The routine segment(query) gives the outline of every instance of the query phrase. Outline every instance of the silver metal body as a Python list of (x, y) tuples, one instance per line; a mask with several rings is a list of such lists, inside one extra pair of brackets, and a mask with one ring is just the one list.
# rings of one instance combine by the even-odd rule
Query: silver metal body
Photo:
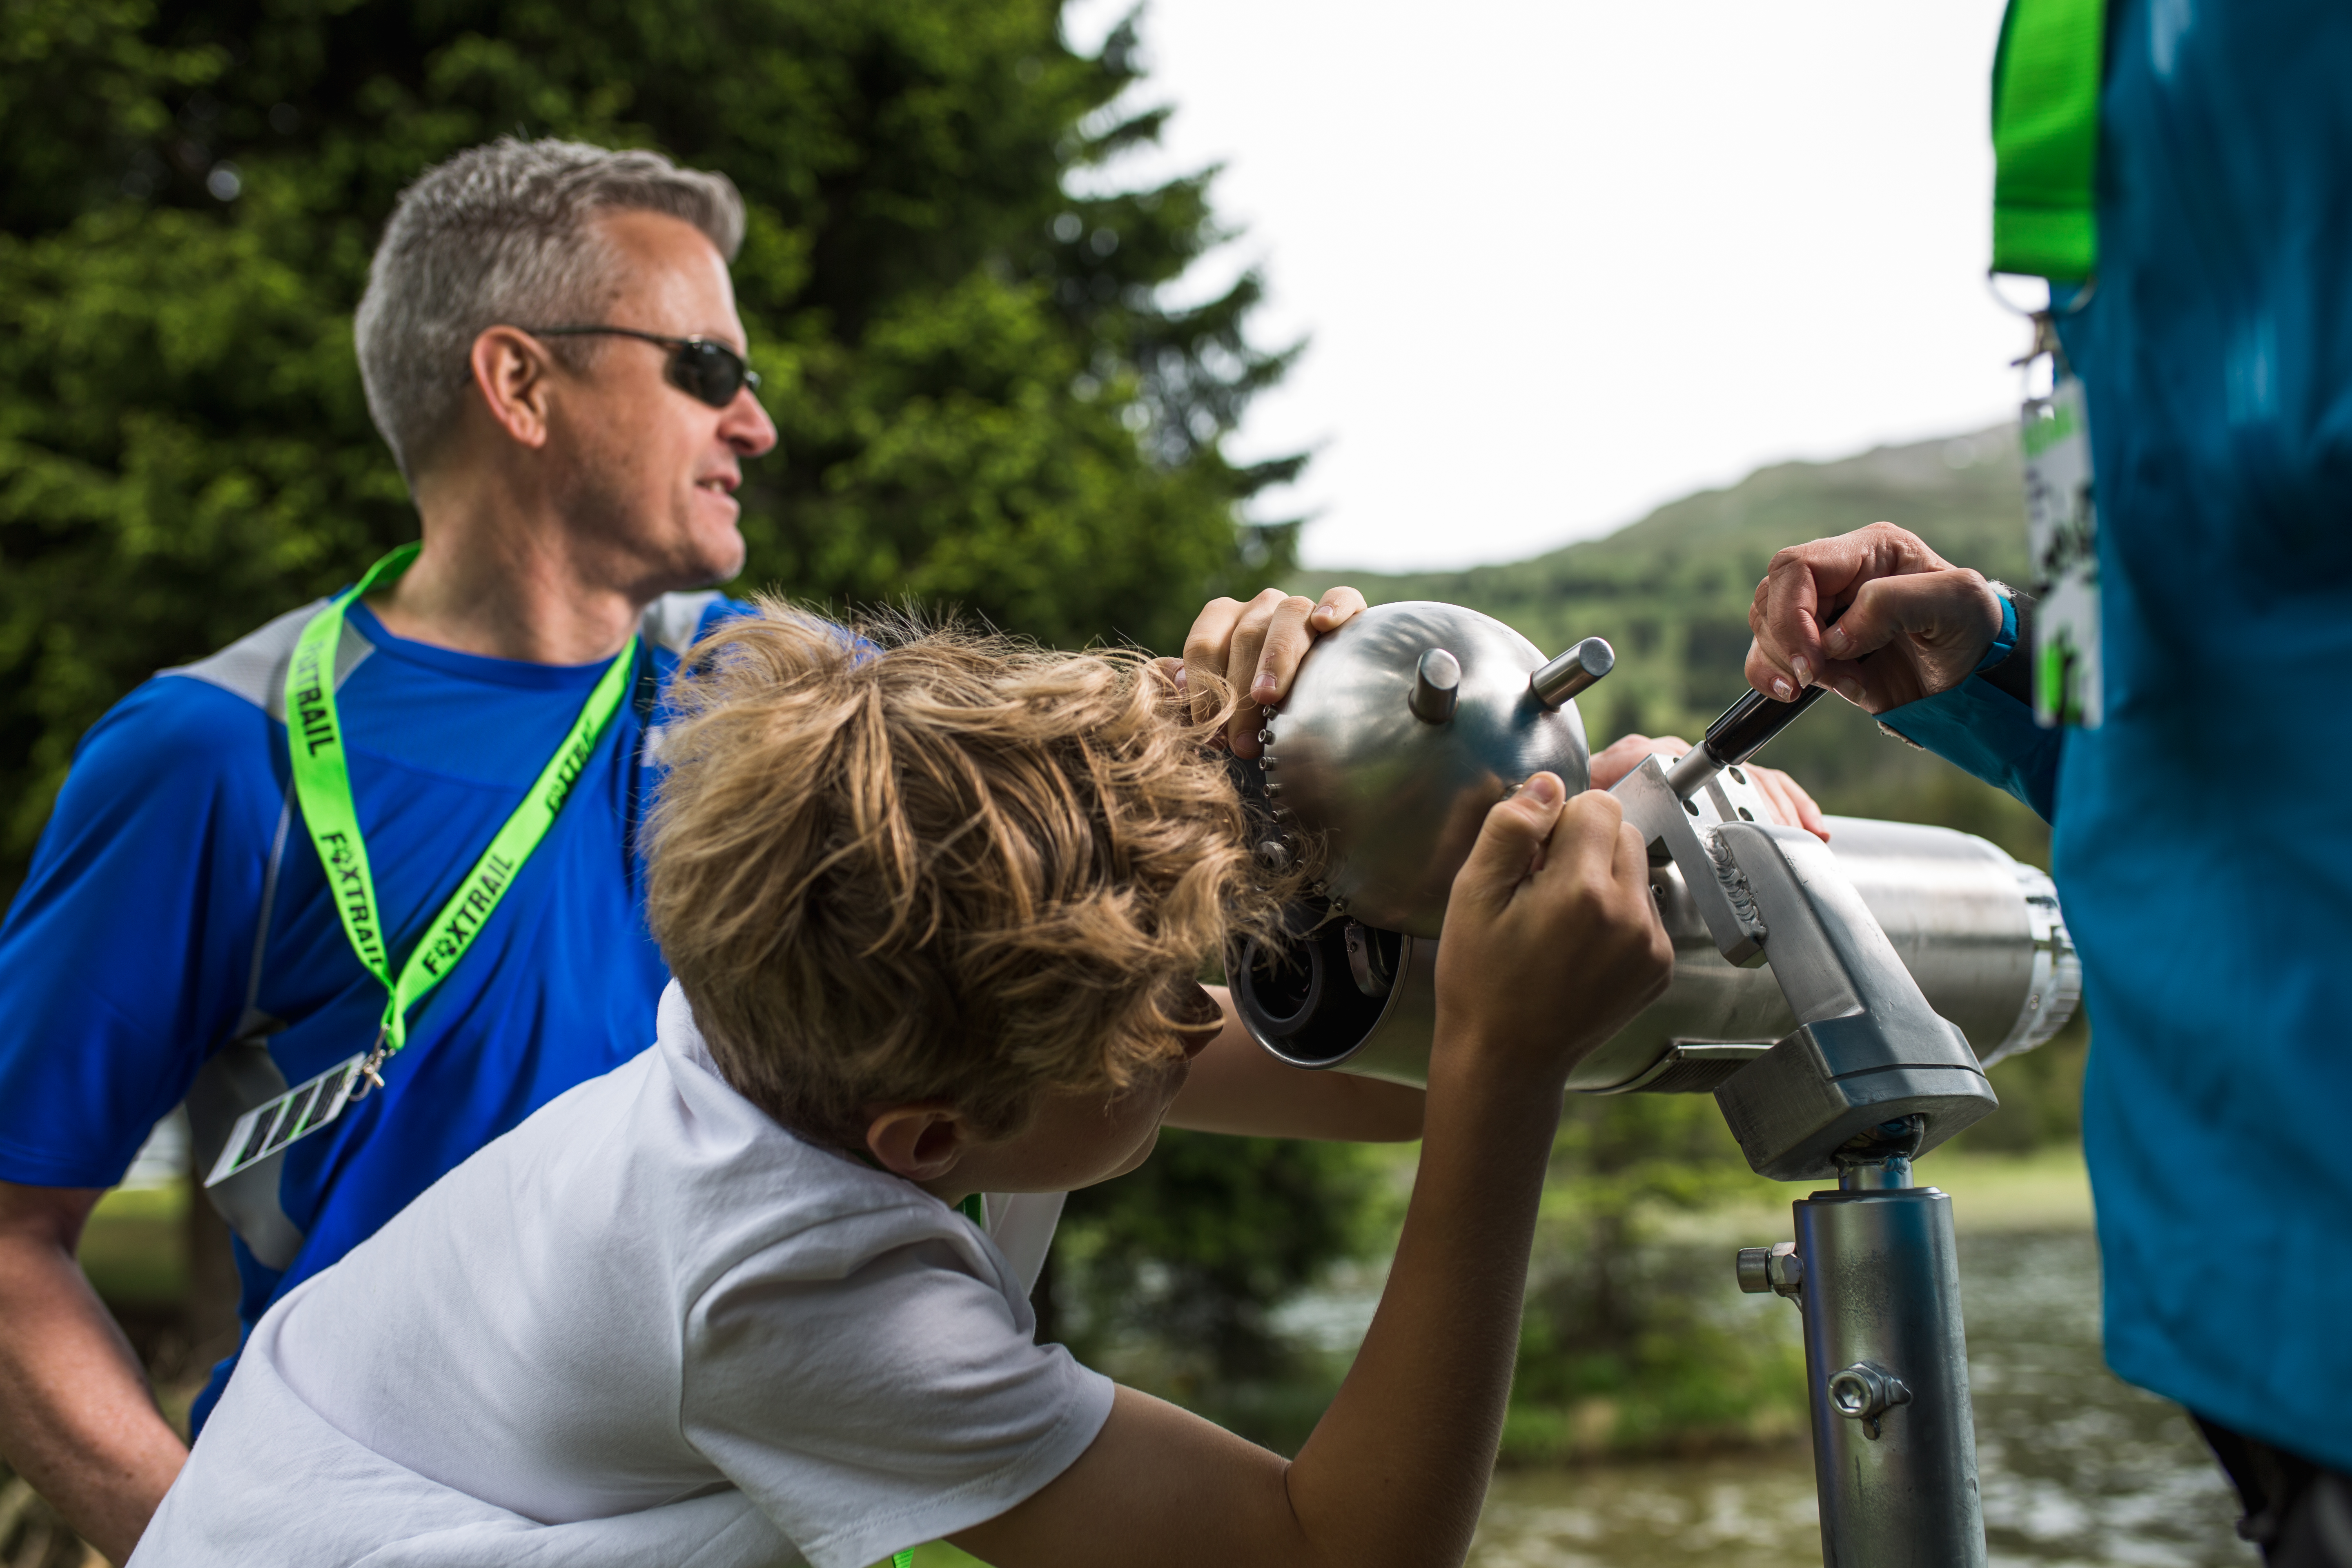
[(1790, 1034), (1715, 1087), (1717, 1102), (1754, 1170), (1777, 1179), (1800, 1180), (1833, 1173), (1840, 1151), (1896, 1117), (1917, 1117), (1926, 1147), (1933, 1147), (1996, 1108), (1998, 1101), (1964, 1033), (1935, 1012), (1828, 847), (1802, 830), (1744, 819), (1696, 825), (1697, 801), (1677, 799), (1654, 755), (1614, 786), (1626, 817), (1672, 858), (1723, 956), (1739, 967), (1768, 958), (1797, 1025)]
[[(1832, 816), (1830, 853), (1937, 1014), (1957, 1025), (1982, 1066), (2042, 1043), (2071, 1016), (2079, 994), (2080, 973), (2047, 877), (1979, 837), (1938, 827)], [(1675, 951), (1675, 969), (1667, 993), (1580, 1063), (1569, 1079), (1570, 1089), (1587, 1093), (1707, 1091), (1794, 1031), (1796, 1016), (1769, 962), (1761, 967), (1738, 968), (1722, 958), (1679, 869), (1670, 863), (1652, 867), (1652, 884)], [(1434, 1034), (1434, 940), (1406, 938), (1398, 972), (1369, 1029), (1352, 1032), (1343, 1025), (1289, 1037), (1260, 1036), (1261, 1042), (1284, 1060), (1415, 1084), (1424, 1083)], [(1759, 816), (1764, 803), (1743, 787), (1726, 794)]]
[(1677, 761), (1669, 772), (1667, 778), (1668, 787), (1680, 798), (1688, 798), (1702, 788), (1724, 769), (1713, 756), (1704, 742)]
[[(1573, 702), (1554, 708), (1531, 695), (1529, 679), (1547, 661), (1534, 645), (1498, 621), (1459, 606), (1409, 601), (1373, 607), (1318, 640), (1268, 730), (1276, 736), (1262, 760), (1267, 792), (1292, 853), (1312, 841), (1327, 855), (1326, 882), (1334, 909), (1381, 930), (1436, 936), (1454, 869), (1465, 860), (1489, 808), (1532, 773), (1551, 770), (1575, 793), (1589, 784), (1589, 747)], [(1448, 654), (1457, 671), (1447, 704), (1422, 695), (1423, 657), (1433, 649)], [(1415, 708), (1445, 713), (1433, 723)]]

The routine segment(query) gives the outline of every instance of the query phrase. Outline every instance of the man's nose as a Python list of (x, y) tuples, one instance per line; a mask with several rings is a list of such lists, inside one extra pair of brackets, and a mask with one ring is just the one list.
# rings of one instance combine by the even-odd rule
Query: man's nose
[(776, 426), (748, 385), (740, 391), (724, 414), (719, 434), (740, 456), (750, 458), (761, 456), (774, 448), (780, 439)]

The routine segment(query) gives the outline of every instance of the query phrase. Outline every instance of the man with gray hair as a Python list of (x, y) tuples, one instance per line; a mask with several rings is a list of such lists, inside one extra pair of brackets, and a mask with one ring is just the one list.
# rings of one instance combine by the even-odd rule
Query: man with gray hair
[[(338, 596), (291, 611), (212, 657), (149, 679), (86, 736), (0, 942), (0, 1450), (95, 1546), (124, 1561), (186, 1452), (74, 1257), (82, 1223), (160, 1117), (185, 1100), (207, 1194), (232, 1225), (247, 1327), (283, 1291), (331, 1264), (459, 1162), (555, 1096), (644, 1049), (667, 971), (644, 927), (635, 841), (658, 682), (723, 601), (701, 588), (740, 571), (740, 465), (774, 446), (776, 430), (756, 400), (727, 267), (745, 230), (734, 185), (651, 153), (510, 139), (458, 154), (404, 192), (374, 258), (356, 331), (368, 405), (412, 491), (423, 532)], [(201, 1424), (233, 1364), (224, 1361), (195, 1407)]]

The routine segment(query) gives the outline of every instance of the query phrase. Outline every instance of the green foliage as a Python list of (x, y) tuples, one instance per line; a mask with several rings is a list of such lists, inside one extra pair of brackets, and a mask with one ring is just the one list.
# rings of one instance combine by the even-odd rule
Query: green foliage
[(1321, 1371), (1269, 1321), (1274, 1307), (1319, 1278), (1334, 1260), (1363, 1252), (1390, 1214), (1389, 1185), (1379, 1152), (1351, 1145), (1224, 1137), (1168, 1131), (1151, 1159), (1132, 1174), (1072, 1194), (1055, 1243), (1052, 1273), (1041, 1295), (1041, 1338), (1059, 1337), (1088, 1362), (1270, 1441), (1303, 1439), (1328, 1390), (1284, 1398), (1284, 1385), (1312, 1384)]
[(1683, 1095), (1570, 1096), (1553, 1148), (1505, 1440), (1505, 1457), (1517, 1461), (1754, 1440), (1791, 1432), (1801, 1420), (1786, 1326), (1750, 1313), (1726, 1314), (1722, 1259), (1658, 1247), (1653, 1223), (1661, 1214), (1703, 1210), (1752, 1194), (1757, 1185), (1711, 1097)]
[(1638, 1318), (1604, 1326), (1594, 1320), (1591, 1296), (1573, 1268), (1558, 1268), (1540, 1279), (1529, 1295), (1501, 1451), (1506, 1463), (1538, 1463), (1601, 1454), (1691, 1452), (1790, 1438), (1803, 1429), (1803, 1358), (1794, 1312), (1759, 1310), (1759, 1304), (1732, 1293), (1720, 1248), (1652, 1248), (1631, 1250), (1609, 1260), (1619, 1300), (1638, 1306)]
[(1681, 1094), (1570, 1095), (1555, 1142), (1545, 1193), (1544, 1222), (1555, 1236), (1565, 1226), (1611, 1230), (1631, 1237), (1643, 1215), (1663, 1211), (1705, 1209), (1746, 1191), (1754, 1181), (1711, 1096)]
[(77, 1256), (94, 1289), (108, 1302), (118, 1306), (159, 1306), (177, 1302), (186, 1290), (185, 1215), (191, 1194), (185, 1185), (116, 1189), (100, 1199), (84, 1230)]
[(1287, 563), (1289, 530), (1236, 528), (1235, 505), (1297, 464), (1228, 465), (1217, 443), (1287, 359), (1249, 345), (1256, 279), (1184, 313), (1160, 309), (1155, 292), (1217, 239), (1205, 174), (1122, 195), (1073, 198), (1064, 176), (1156, 134), (1161, 116), (1110, 107), (1136, 75), (1130, 31), (1082, 58), (1061, 42), (1055, 0), (0, 0), (0, 891), (16, 881), (80, 732), (150, 670), (198, 656), (341, 582), (415, 527), (403, 488), (364, 412), (349, 329), (373, 240), (399, 189), (431, 162), (509, 131), (656, 147), (736, 179), (751, 209), (736, 284), (784, 445), (746, 484), (747, 582), (826, 602), (943, 601), (1053, 643), (1117, 637), (1171, 647), (1202, 599)]

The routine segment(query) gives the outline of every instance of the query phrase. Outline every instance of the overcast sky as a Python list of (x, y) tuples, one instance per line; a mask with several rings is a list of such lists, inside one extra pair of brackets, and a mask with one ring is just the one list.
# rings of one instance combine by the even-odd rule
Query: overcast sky
[[(1201, 291), (1255, 264), (1272, 285), (1260, 341), (1313, 340), (1291, 381), (1261, 400), (1230, 450), (1245, 458), (1315, 446), (1319, 454), (1301, 483), (1260, 503), (1265, 517), (1313, 513), (1302, 551), (1314, 565), (1457, 565), (1519, 558), (1631, 522), (1656, 503), (1790, 457), (1836, 458), (1881, 443), (1979, 428), (2013, 414), (2025, 328), (1987, 293), (1990, 159), (1986, 86), (2002, 0), (1459, 0), (1445, 5), (1381, 0), (1150, 0), (1142, 33), (1150, 75), (1139, 100), (1176, 106), (1166, 146), (1112, 171), (1118, 184), (1223, 161), (1217, 211), (1247, 232), (1193, 280)], [(1130, 0), (1076, 0), (1072, 41), (1090, 47)]]

